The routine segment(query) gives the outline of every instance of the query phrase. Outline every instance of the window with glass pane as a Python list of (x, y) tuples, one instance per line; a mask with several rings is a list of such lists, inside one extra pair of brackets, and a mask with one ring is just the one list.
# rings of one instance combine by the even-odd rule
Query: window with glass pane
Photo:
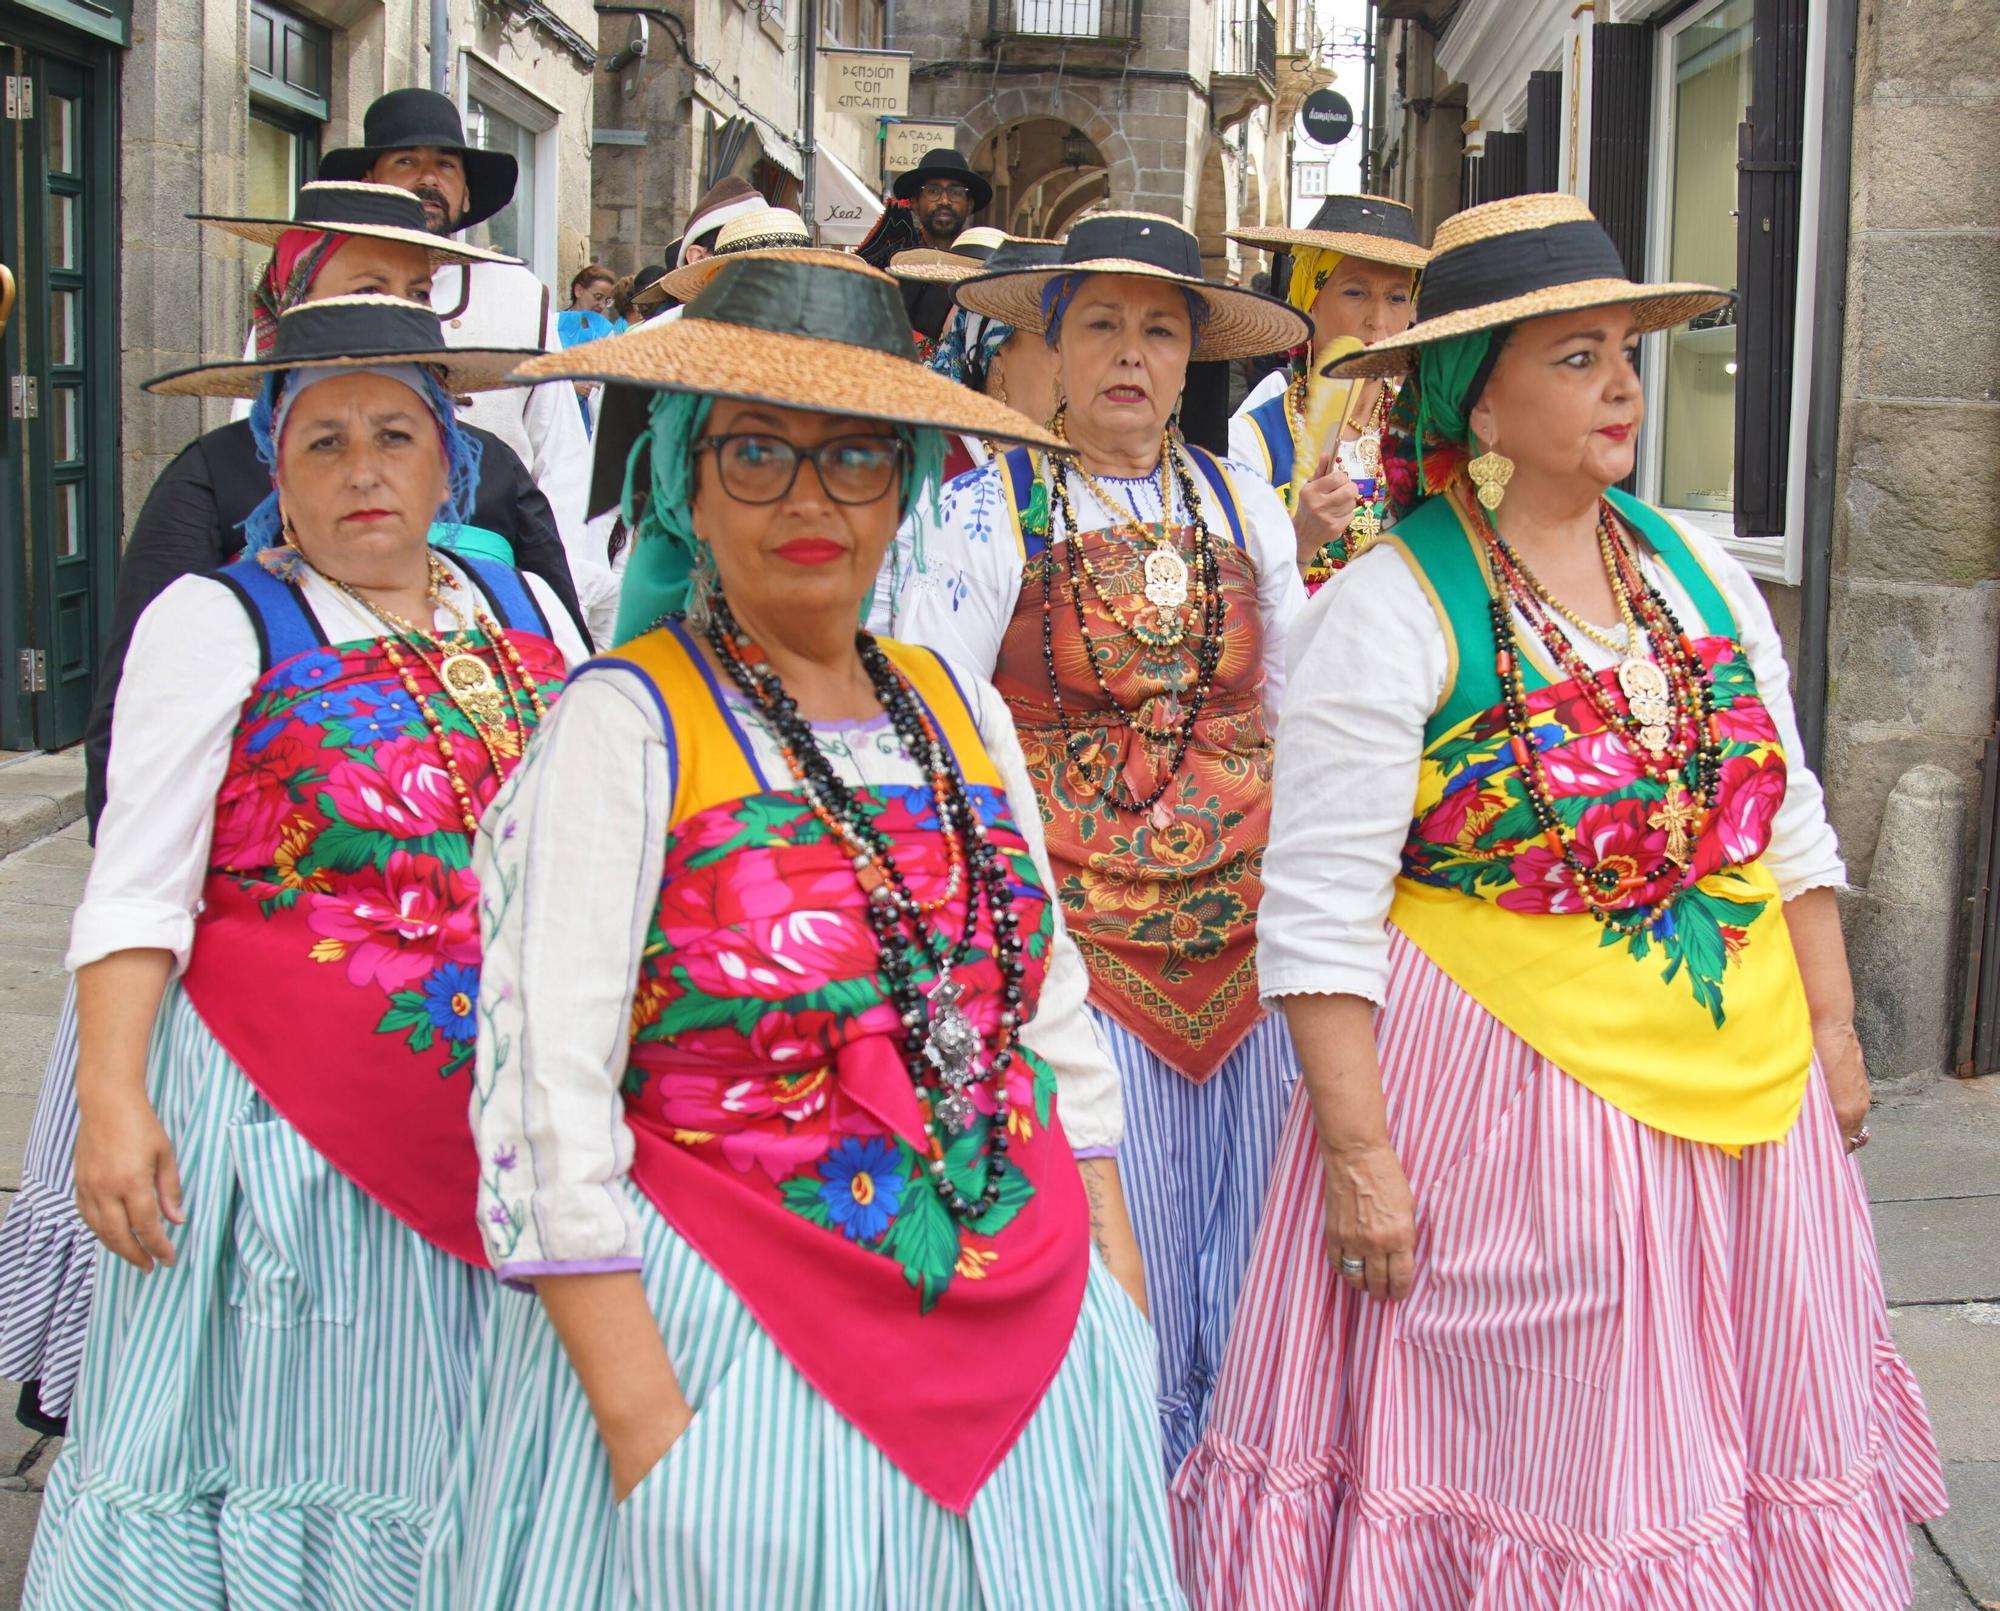
[[(1674, 36), (1671, 86), (1673, 130), (1667, 277), (1733, 287), (1737, 271), (1737, 130), (1748, 114), (1751, 91), (1753, 0), (1726, 0)], [(1661, 501), (1669, 506), (1727, 513), (1733, 509), (1736, 334), (1732, 310), (1725, 309), (1667, 335), (1663, 382)]]
[(536, 134), (475, 95), (468, 96), (465, 120), (469, 141), (480, 149), (513, 154), (519, 165), (519, 178), (509, 205), (470, 235), (474, 242), (532, 262), (536, 238)]
[(249, 126), (247, 192), (249, 209), (253, 216), (284, 218), (293, 214), (298, 187), (310, 177), (307, 154), (308, 138), (289, 123), (272, 118), (253, 108)]

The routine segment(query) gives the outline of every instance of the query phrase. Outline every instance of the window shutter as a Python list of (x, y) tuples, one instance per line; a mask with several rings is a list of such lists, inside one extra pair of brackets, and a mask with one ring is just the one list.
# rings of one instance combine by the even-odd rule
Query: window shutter
[(1529, 75), (1528, 104), (1525, 140), (1526, 193), (1554, 192), (1560, 188), (1560, 122), (1562, 75), (1559, 70), (1533, 72)]
[(1598, 23), (1593, 28), (1589, 206), (1617, 245), (1628, 274), (1639, 281), (1645, 279), (1646, 207), (1650, 162), (1650, 128), (1653, 99), (1654, 30), (1648, 25)]
[(1521, 195), (1527, 192), (1527, 136), (1523, 133), (1498, 133), (1487, 136), (1482, 164), (1480, 201), (1490, 201)]
[(1737, 254), (1737, 351), (1735, 445), (1735, 524), (1739, 537), (1782, 534), (1788, 498), (1790, 429), (1798, 282), (1807, 15), (1808, 0), (1755, 0), (1749, 121), (1739, 127)]

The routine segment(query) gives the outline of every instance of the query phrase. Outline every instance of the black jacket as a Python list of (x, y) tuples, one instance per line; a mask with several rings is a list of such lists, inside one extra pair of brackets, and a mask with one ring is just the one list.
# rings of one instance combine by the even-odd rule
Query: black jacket
[[(86, 732), (86, 811), (93, 836), (105, 803), (113, 708), (132, 634), (143, 610), (177, 578), (212, 571), (236, 557), (245, 545), (240, 525), (270, 491), (270, 473), (258, 458), (248, 421), (238, 421), (198, 437), (172, 461), (156, 482), (132, 530), (119, 567), (111, 629), (101, 661)], [(518, 568), (546, 580), (589, 643), (561, 539), (549, 504), (514, 451), (491, 433), (467, 426), (484, 452), (470, 521), (510, 541)]]

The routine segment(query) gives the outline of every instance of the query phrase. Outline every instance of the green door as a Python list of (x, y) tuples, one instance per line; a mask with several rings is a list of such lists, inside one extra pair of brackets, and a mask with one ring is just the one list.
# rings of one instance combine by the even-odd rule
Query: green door
[(6, 76), (6, 116), (0, 119), (0, 256), (18, 280), (18, 303), (3, 342), (6, 385), (4, 471), (0, 473), (0, 676), (0, 749), (60, 748), (82, 737), (92, 695), (99, 643), (108, 619), (120, 527), (118, 488), (118, 312), (115, 274), (116, 122), (110, 52), (86, 41), (70, 49), (0, 11), (0, 68)]

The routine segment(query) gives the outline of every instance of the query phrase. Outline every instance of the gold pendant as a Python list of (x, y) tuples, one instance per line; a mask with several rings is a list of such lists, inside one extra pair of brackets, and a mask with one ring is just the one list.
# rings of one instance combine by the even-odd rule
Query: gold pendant
[(1641, 729), (1640, 742), (1651, 754), (1658, 755), (1665, 750), (1670, 735), (1671, 705), (1669, 682), (1664, 672), (1652, 659), (1629, 654), (1617, 667), (1617, 677), (1631, 716)]
[(1382, 527), (1380, 519), (1371, 505), (1364, 501), (1358, 505), (1349, 523), (1348, 530), (1350, 557), (1357, 557), (1364, 547), (1380, 534)]
[(440, 677), (446, 692), (475, 723), (489, 727), (500, 726), (505, 714), (505, 702), (489, 666), (475, 654), (462, 650), (446, 657), (440, 667)]
[(1374, 478), (1380, 475), (1382, 460), (1379, 432), (1362, 434), (1356, 441), (1356, 458), (1365, 478)]
[(1667, 794), (1660, 807), (1646, 819), (1650, 827), (1664, 830), (1667, 835), (1666, 859), (1679, 867), (1687, 867), (1691, 848), (1690, 831), (1699, 816), (1680, 782), (1669, 783)]
[(1150, 604), (1161, 610), (1176, 609), (1185, 604), (1189, 593), (1187, 564), (1177, 551), (1163, 544), (1153, 547), (1144, 558), (1144, 594)]

